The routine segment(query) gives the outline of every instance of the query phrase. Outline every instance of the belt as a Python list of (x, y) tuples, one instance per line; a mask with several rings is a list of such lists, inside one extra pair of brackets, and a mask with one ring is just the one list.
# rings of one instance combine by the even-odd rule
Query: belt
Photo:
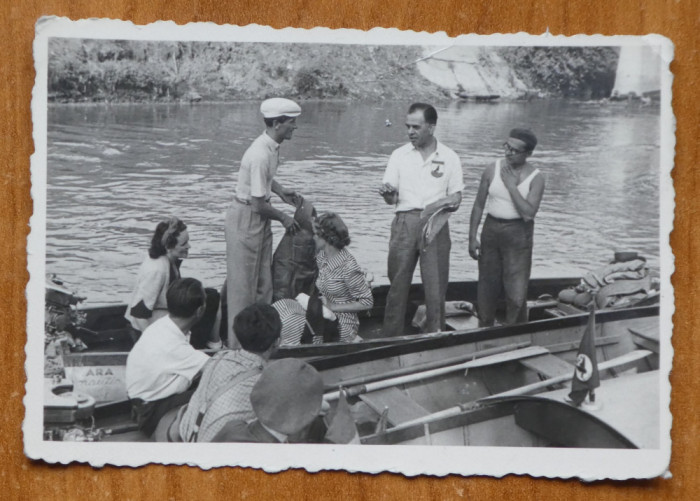
[(497, 222), (502, 223), (524, 222), (525, 221), (521, 218), (507, 219), (502, 218), (498, 218), (489, 214), (487, 214), (487, 218), (489, 218)]
[(395, 214), (399, 215), (402, 214), (407, 214), (420, 213), (424, 210), (420, 209), (409, 209), (411, 210), (399, 211)]

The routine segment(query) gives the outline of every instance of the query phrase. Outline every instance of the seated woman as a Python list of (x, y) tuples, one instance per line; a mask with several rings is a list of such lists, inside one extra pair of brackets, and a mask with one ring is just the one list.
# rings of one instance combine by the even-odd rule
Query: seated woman
[[(134, 328), (142, 332), (155, 321), (167, 314), (166, 292), (170, 283), (181, 277), (179, 269), (183, 259), (187, 257), (190, 247), (187, 226), (178, 218), (173, 216), (167, 220), (161, 221), (157, 226), (153, 235), (147, 257), (139, 269), (137, 283), (128, 306), (125, 316)], [(206, 308), (203, 318), (192, 328), (190, 342), (195, 348), (218, 347), (221, 343), (218, 333), (219, 294), (216, 290), (206, 288)]]
[(317, 251), (318, 276), (316, 280), (316, 285), (322, 297), (323, 304), (338, 317), (341, 342), (354, 342), (362, 340), (358, 337), (359, 319), (357, 313), (372, 308), (373, 304), (373, 299), (371, 290), (363, 272), (352, 255), (345, 247), (351, 243), (347, 227), (339, 216), (330, 211), (319, 216), (314, 222), (314, 239)]

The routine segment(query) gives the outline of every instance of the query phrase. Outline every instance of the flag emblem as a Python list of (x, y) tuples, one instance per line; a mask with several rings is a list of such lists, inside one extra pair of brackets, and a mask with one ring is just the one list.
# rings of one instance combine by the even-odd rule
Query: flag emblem
[(582, 337), (576, 359), (574, 374), (572, 380), (571, 391), (568, 396), (569, 400), (573, 405), (580, 406), (588, 394), (593, 394), (593, 390), (600, 385), (599, 378), (599, 374), (596, 357), (595, 338), (596, 327), (595, 324), (595, 309), (592, 309), (589, 315), (587, 326)]
[(589, 356), (582, 353), (577, 356), (576, 363), (576, 376), (580, 381), (584, 382), (588, 381), (591, 377), (593, 373), (593, 364)]

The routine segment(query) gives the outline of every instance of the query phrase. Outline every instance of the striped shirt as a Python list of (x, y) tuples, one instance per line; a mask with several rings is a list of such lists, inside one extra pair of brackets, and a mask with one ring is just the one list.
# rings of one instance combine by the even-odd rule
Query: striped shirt
[[(294, 299), (284, 298), (277, 301), (272, 305), (278, 312), (282, 324), (282, 328), (280, 336), (280, 346), (294, 346), (300, 344), (306, 322), (306, 312), (300, 303)], [(314, 344), (319, 344), (322, 340), (319, 335), (314, 338)], [(318, 336), (319, 341), (315, 340)]]
[[(369, 309), (373, 306), (373, 299), (371, 290), (365, 279), (365, 275), (354, 258), (344, 247), (339, 253), (332, 257), (328, 257), (324, 251), (320, 251), (316, 257), (319, 272), (316, 282), (319, 292), (332, 303), (343, 304), (358, 301)], [(341, 342), (350, 342), (357, 334), (359, 326), (359, 319), (357, 313), (335, 312), (339, 319), (340, 337)]]

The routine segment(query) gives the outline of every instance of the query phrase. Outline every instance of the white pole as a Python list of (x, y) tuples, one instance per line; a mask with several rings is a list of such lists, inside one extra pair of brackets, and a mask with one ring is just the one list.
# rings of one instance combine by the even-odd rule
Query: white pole
[[(348, 395), (354, 396), (371, 392), (386, 388), (446, 374), (452, 372), (491, 365), (535, 356), (545, 354), (550, 352), (546, 348), (538, 346), (534, 346), (469, 361), (456, 365), (434, 369), (422, 372), (391, 378), (344, 389)], [(339, 397), (339, 391), (335, 391), (324, 394), (324, 400), (329, 401), (337, 400)]]

